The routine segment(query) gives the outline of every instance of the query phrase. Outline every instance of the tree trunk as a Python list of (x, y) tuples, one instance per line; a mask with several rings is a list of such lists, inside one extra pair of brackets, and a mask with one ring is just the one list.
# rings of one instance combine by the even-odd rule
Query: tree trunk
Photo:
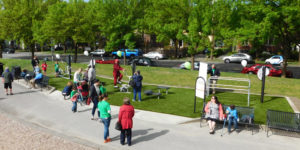
[(291, 47), (289, 45), (285, 45), (284, 47), (283, 56), (284, 61), (283, 61), (282, 76), (280, 77), (285, 78), (286, 78), (287, 63), (288, 55), (288, 51), (289, 51)]
[(78, 45), (77, 47), (77, 42), (74, 41), (75, 50), (74, 55), (74, 63), (78, 62), (77, 61), (77, 49)]
[(30, 48), (32, 56), (32, 60), (34, 58), (35, 54), (34, 53), (35, 51), (34, 44), (30, 44)]
[(191, 56), (191, 70), (195, 70), (194, 69), (195, 55), (193, 53)]
[(67, 50), (66, 42), (65, 41), (64, 48), (64, 54), (66, 54)]
[(124, 56), (123, 54), (124, 60), (124, 65), (126, 65), (126, 50), (124, 48)]
[(299, 65), (300, 63), (300, 43), (298, 46), (299, 49), (298, 50), (299, 55), (298, 60)]
[(3, 46), (3, 42), (5, 41), (1, 40), (0, 41), (0, 58), (3, 58), (2, 54), (4, 47)]

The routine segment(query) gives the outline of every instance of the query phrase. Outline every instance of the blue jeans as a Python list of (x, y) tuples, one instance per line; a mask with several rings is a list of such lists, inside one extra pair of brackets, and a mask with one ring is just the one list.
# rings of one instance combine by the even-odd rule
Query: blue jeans
[(132, 99), (136, 100), (136, 95), (138, 92), (138, 97), (140, 102), (141, 100), (141, 87), (135, 87), (137, 88), (133, 88), (134, 96), (134, 98)]
[(234, 128), (237, 129), (237, 119), (236, 119), (233, 117), (229, 117), (228, 120), (228, 132), (232, 131), (231, 130), (231, 125), (233, 121), (234, 124)]
[(100, 113), (97, 108), (98, 104), (98, 100), (99, 99), (95, 98), (91, 101), (93, 102), (92, 114), (93, 118), (96, 110), (97, 110), (98, 117), (100, 118)]
[(101, 118), (102, 121), (104, 125), (104, 140), (108, 140), (107, 139), (109, 136), (109, 129), (111, 118), (111, 117), (107, 118)]
[(73, 103), (72, 110), (73, 112), (77, 112), (77, 101), (73, 102), (71, 103)]

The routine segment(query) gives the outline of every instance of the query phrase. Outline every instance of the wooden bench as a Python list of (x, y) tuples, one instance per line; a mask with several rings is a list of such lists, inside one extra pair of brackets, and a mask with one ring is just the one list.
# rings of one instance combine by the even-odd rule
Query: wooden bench
[(282, 112), (283, 111), (268, 110), (267, 113), (267, 136), (268, 138), (268, 133), (270, 128), (282, 130), (293, 132), (300, 132), (300, 113)]
[[(237, 110), (239, 120), (238, 123), (237, 121), (238, 125), (242, 125), (251, 126), (252, 130), (252, 134), (253, 136), (254, 120), (254, 108), (249, 107), (245, 107), (235, 106), (236, 111)], [(200, 127), (202, 127), (201, 123), (204, 118), (205, 120), (205, 114), (206, 116), (204, 109), (206, 104), (204, 104), (204, 106), (202, 114), (200, 120)], [(221, 137), (223, 134), (223, 130), (227, 121), (227, 119), (223, 120), (218, 120), (218, 123), (223, 123), (223, 127)], [(230, 106), (228, 105), (222, 105), (224, 114), (226, 113), (226, 109)]]

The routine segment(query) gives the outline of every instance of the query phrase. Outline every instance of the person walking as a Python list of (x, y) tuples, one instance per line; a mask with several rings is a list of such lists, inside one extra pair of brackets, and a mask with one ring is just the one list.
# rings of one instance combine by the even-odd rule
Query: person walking
[(212, 100), (208, 102), (205, 107), (205, 114), (206, 112), (205, 118), (207, 119), (210, 131), (209, 132), (210, 134), (214, 134), (215, 130), (216, 121), (219, 120), (223, 120), (223, 109), (221, 103), (219, 102), (217, 97), (216, 96), (212, 96), (211, 99)]
[(38, 60), (37, 56), (34, 56), (32, 60), (31, 59), (31, 63), (32, 65), (34, 71), (35, 69), (35, 67), (39, 65), (39, 58)]
[(227, 120), (228, 118), (228, 130), (229, 134), (231, 131), (231, 127), (233, 121), (235, 131), (238, 127), (237, 124), (238, 120), (238, 116), (237, 111), (235, 108), (235, 105), (230, 105), (226, 110), (226, 114), (228, 115)]
[(46, 74), (47, 68), (48, 66), (45, 60), (41, 66), (44, 74), (45, 76)]
[(135, 85), (133, 86), (133, 90), (134, 96), (133, 101), (137, 100), (136, 99), (137, 92), (138, 94), (138, 101), (141, 102), (141, 96), (142, 84), (143, 76), (140, 75), (140, 71), (139, 70), (135, 72), (132, 78), (132, 81), (133, 79)]
[(215, 89), (217, 82), (219, 75), (220, 77), (220, 72), (215, 66), (215, 64), (212, 64), (212, 68), (207, 72), (209, 73), (211, 77), (212, 77), (214, 78), (210, 80), (210, 82), (212, 89), (212, 93), (215, 94)]
[(9, 95), (8, 92), (8, 87), (10, 90), (10, 95), (14, 95), (13, 94), (12, 89), (13, 76), (11, 72), (10, 72), (8, 67), (6, 67), (4, 72), (2, 74), (2, 80), (4, 84), (4, 87), (6, 91), (6, 95)]
[(78, 95), (76, 87), (73, 87), (72, 91), (70, 95), (71, 99), (73, 105), (71, 110), (72, 110), (73, 113), (77, 112), (77, 101), (79, 93)]
[[(94, 115), (98, 105), (98, 100), (101, 94), (100, 87), (99, 89), (100, 83), (100, 82), (97, 78), (94, 83), (90, 88), (90, 93), (89, 97), (90, 97), (93, 103), (92, 113), (92, 117), (91, 120), (98, 120), (94, 118)], [(100, 118), (100, 113), (97, 109), (98, 118)]]
[(115, 62), (113, 68), (114, 85), (115, 88), (118, 88), (117, 83), (121, 84), (121, 79), (122, 81), (123, 76), (120, 72), (120, 71), (124, 71), (125, 69), (122, 68), (119, 64), (119, 60), (117, 59), (115, 59)]
[(132, 130), (133, 125), (133, 121), (132, 119), (134, 116), (134, 108), (131, 104), (130, 106), (130, 99), (126, 97), (126, 98), (123, 99), (123, 104), (120, 108), (118, 119), (118, 121), (121, 125), (122, 127), (120, 137), (120, 141), (121, 145), (124, 145), (125, 143), (125, 137), (127, 137), (127, 142), (128, 146), (131, 146)]
[(93, 85), (93, 83), (94, 83), (96, 79), (96, 75), (95, 66), (90, 66), (88, 72), (88, 77), (89, 85)]
[(104, 143), (112, 142), (111, 141), (111, 139), (109, 137), (109, 129), (111, 118), (111, 111), (110, 104), (106, 101), (108, 101), (108, 95), (104, 95), (103, 99), (102, 101), (98, 103), (98, 108), (100, 112), (100, 117), (104, 125)]
[(81, 81), (82, 72), (82, 68), (80, 68), (74, 73), (74, 77), (73, 81), (76, 86), (79, 86)]

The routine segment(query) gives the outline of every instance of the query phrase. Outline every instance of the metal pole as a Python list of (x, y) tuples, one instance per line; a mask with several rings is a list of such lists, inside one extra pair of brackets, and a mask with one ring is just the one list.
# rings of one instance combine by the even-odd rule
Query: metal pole
[(264, 96), (265, 82), (265, 76), (266, 68), (264, 65), (263, 67), (262, 70), (263, 68), (262, 73), (262, 83), (261, 96), (261, 102), (262, 104), (264, 100)]
[(72, 79), (71, 74), (71, 55), (68, 55), (68, 59), (69, 73), (69, 78)]

